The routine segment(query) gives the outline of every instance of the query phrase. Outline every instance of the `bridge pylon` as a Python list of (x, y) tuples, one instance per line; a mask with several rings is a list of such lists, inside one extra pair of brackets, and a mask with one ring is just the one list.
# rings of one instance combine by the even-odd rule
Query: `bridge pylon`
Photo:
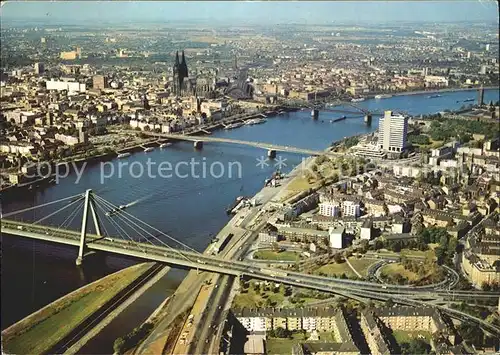
[(88, 213), (90, 209), (95, 229), (97, 235), (101, 237), (101, 230), (99, 221), (98, 216), (96, 212), (95, 203), (93, 197), (93, 193), (91, 189), (87, 189), (85, 193), (85, 199), (84, 204), (80, 238), (80, 242), (78, 256), (76, 260), (76, 265), (81, 265), (85, 256), (89, 254), (86, 251), (86, 243), (87, 229)]

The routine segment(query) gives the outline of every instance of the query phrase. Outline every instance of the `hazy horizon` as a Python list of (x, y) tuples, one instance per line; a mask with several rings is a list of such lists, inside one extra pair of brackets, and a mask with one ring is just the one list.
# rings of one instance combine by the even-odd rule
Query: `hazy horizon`
[(98, 22), (103, 24), (163, 22), (197, 22), (219, 24), (285, 24), (290, 23), (311, 24), (343, 24), (347, 23), (386, 24), (402, 22), (473, 22), (498, 23), (498, 6), (496, 1), (441, 1), (437, 2), (419, 1), (398, 2), (394, 1), (302, 2), (292, 1), (288, 2), (232, 1), (212, 2), (208, 1), (170, 2), (157, 2), (137, 1), (123, 2), (113, 1), (95, 2), (91, 1), (69, 2), (23, 2), (11, 1), (4, 3), (1, 9), (2, 22), (44, 25), (71, 25), (94, 24)]

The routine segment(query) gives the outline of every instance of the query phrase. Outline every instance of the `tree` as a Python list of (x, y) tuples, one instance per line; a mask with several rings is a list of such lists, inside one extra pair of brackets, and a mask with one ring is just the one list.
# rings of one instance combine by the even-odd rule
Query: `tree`
[(339, 253), (337, 253), (333, 255), (333, 258), (335, 262), (339, 264), (343, 262), (344, 260), (341, 254)]
[(475, 345), (476, 346), (481, 346), (483, 343), (484, 339), (484, 335), (480, 327), (478, 327), (470, 323), (466, 322), (462, 322), (458, 328), (458, 330), (463, 339)]
[(113, 346), (114, 352), (117, 354), (122, 354), (125, 347), (125, 340), (121, 337), (120, 337), (116, 339)]
[(446, 250), (444, 247), (440, 246), (439, 246), (434, 249), (437, 260), (437, 264), (441, 266), (444, 262), (446, 257)]
[(402, 354), (414, 355), (415, 354), (428, 354), (431, 352), (431, 348), (430, 344), (429, 344), (423, 340), (418, 338), (414, 339), (411, 339), (409, 343), (403, 343), (401, 346)]
[(289, 337), (290, 333), (288, 330), (281, 327), (277, 327), (275, 331), (276, 337), (281, 338), (285, 338)]
[(394, 306), (394, 301), (390, 298), (385, 301), (385, 305), (386, 307), (390, 307)]
[(482, 281), (481, 288), (482, 290), (486, 291), (490, 291), (491, 289), (491, 288), (490, 284), (486, 281), (484, 281), (483, 283)]

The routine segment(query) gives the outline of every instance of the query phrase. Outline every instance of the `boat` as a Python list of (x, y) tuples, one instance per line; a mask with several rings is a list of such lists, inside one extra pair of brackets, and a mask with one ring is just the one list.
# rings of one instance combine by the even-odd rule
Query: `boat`
[(373, 98), (377, 99), (381, 99), (390, 98), (392, 97), (392, 95), (386, 94), (380, 94), (378, 95), (377, 95)]
[(470, 98), (463, 101), (464, 102), (471, 102), (476, 100), (474, 98)]
[(160, 146), (160, 148), (164, 148), (172, 145), (172, 143), (168, 142), (166, 143), (162, 143)]
[(243, 123), (237, 122), (239, 123), (228, 124), (230, 125), (225, 126), (224, 130), (225, 129), (227, 130), (232, 129), (238, 128), (244, 125), (243, 124)]
[(361, 102), (365, 100), (365, 98), (354, 98), (350, 101), (353, 102)]
[(263, 118), (254, 118), (256, 119), (251, 119), (245, 122), (245, 125), (252, 125), (265, 123), (267, 120)]
[(127, 208), (129, 206), (127, 205), (121, 205), (117, 207), (110, 210), (111, 211), (106, 212), (106, 216), (110, 216), (115, 214)]
[(429, 99), (433, 98), (437, 98), (443, 96), (441, 95), (438, 94), (434, 95), (429, 95), (428, 97)]
[(144, 152), (147, 152), (145, 153), (153, 151), (155, 149), (152, 147), (146, 147), (148, 148), (144, 148)]
[(234, 208), (236, 208), (242, 201), (245, 197), (243, 196), (238, 196), (235, 201), (226, 209), (226, 213), (228, 214), (231, 214)]
[(118, 154), (117, 158), (122, 159), (120, 158), (125, 158), (131, 155), (131, 153), (127, 152), (126, 153), (122, 153)]
[(329, 121), (332, 123), (333, 123), (341, 121), (346, 120), (346, 116), (342, 116), (342, 117), (335, 119)]

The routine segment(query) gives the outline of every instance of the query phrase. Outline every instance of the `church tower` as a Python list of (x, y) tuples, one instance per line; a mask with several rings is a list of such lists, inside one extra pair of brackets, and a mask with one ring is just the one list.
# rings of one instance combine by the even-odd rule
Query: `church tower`
[(188, 76), (188, 69), (185, 57), (184, 50), (182, 52), (182, 57), (180, 65), (181, 72), (183, 76), (183, 78), (187, 78)]
[(176, 55), (175, 62), (173, 68), (173, 86), (172, 91), (176, 96), (180, 96), (181, 83), (180, 80), (180, 67), (179, 54), (177, 50)]
[(173, 68), (173, 88), (172, 92), (177, 96), (181, 96), (185, 90), (185, 86), (184, 82), (188, 75), (188, 69), (184, 53), (182, 50), (182, 58), (180, 61), (178, 52), (177, 50), (175, 61)]

